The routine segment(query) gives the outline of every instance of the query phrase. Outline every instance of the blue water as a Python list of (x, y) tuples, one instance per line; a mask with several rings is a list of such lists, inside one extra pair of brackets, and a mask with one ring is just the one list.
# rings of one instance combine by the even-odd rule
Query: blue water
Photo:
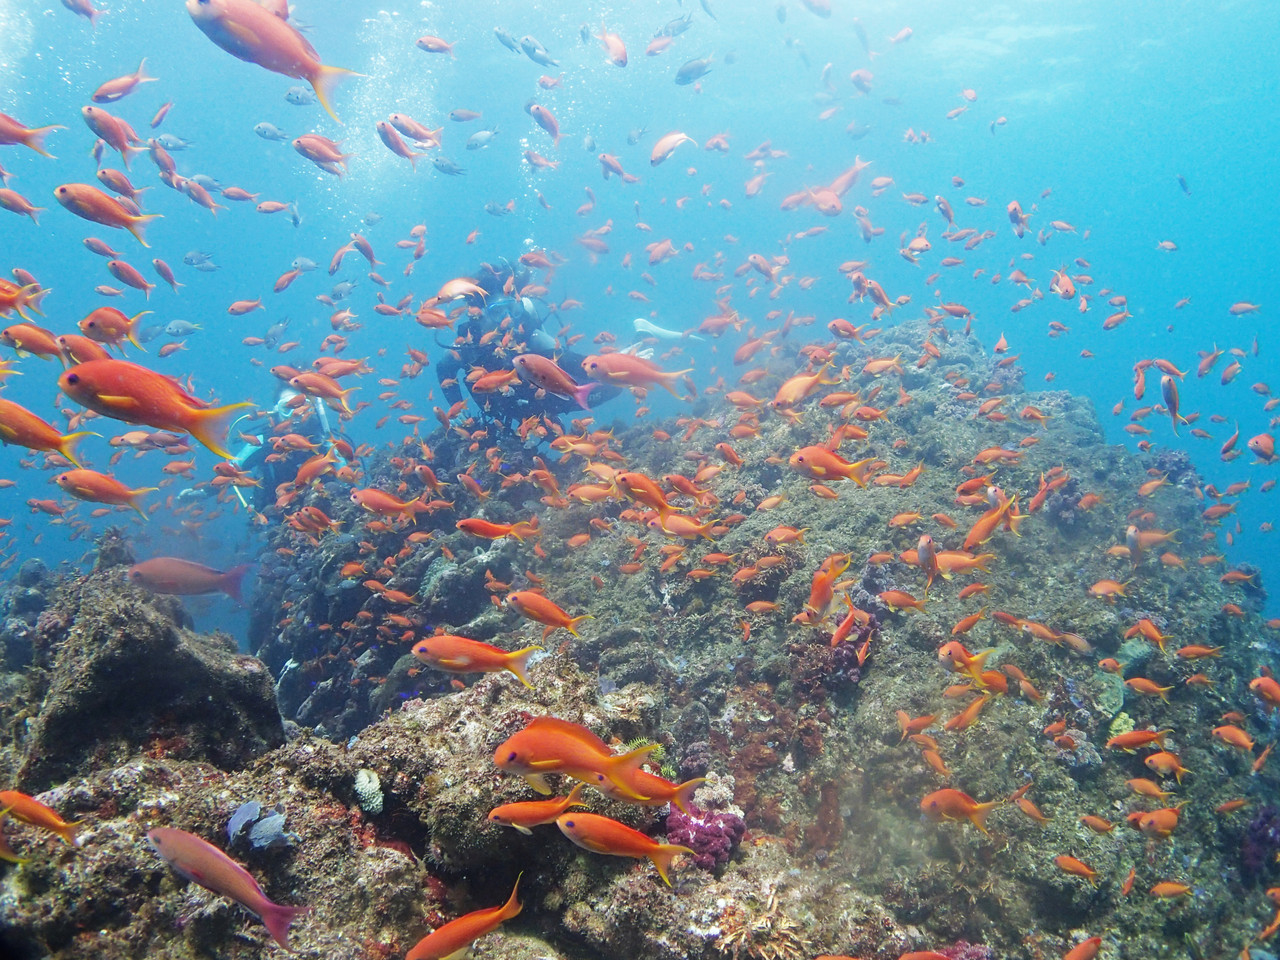
[[(1133, 362), (1157, 356), (1194, 371), (1197, 350), (1260, 347), (1232, 385), (1218, 383), (1228, 355), (1209, 377), (1182, 384), (1183, 412), (1198, 411), (1212, 441), (1172, 435), (1167, 418), (1147, 418), (1155, 445), (1185, 447), (1206, 479), (1219, 487), (1248, 478), (1254, 485), (1222, 528), (1236, 539), (1228, 557), (1261, 565), (1268, 583), (1280, 575), (1266, 523), (1274, 496), (1257, 490), (1274, 469), (1217, 456), (1236, 421), (1243, 441), (1270, 427), (1254, 382), (1280, 384), (1268, 296), (1280, 257), (1274, 165), (1280, 131), (1268, 112), (1280, 83), (1274, 60), (1280, 25), (1259, 3), (855, 4), (832, 0), (833, 17), (821, 20), (798, 3), (710, 1), (716, 22), (695, 1), (634, 4), (453, 2), (383, 8), (356, 2), (305, 2), (296, 12), (325, 63), (360, 71), (334, 97), (341, 127), (315, 106), (291, 106), (284, 92), (302, 83), (233, 59), (198, 31), (178, 0), (117, 0), (95, 28), (58, 4), (0, 0), (0, 109), (31, 125), (64, 124), (48, 141), (56, 161), (15, 146), (0, 149), (13, 188), (47, 209), (39, 226), (0, 210), (1, 269), (23, 266), (49, 288), (45, 324), (60, 334), (102, 302), (202, 325), (183, 353), (129, 357), (194, 382), (199, 395), (272, 402), (272, 363), (306, 364), (329, 329), (329, 309), (313, 299), (341, 279), (360, 283), (349, 303), (363, 325), (344, 356), (372, 356), (378, 377), (396, 377), (408, 344), (434, 352), (431, 335), (405, 318), (378, 317), (365, 263), (353, 254), (333, 279), (324, 272), (334, 251), (356, 229), (374, 243), (391, 303), (412, 292), (415, 305), (450, 277), (474, 273), (477, 262), (546, 248), (569, 259), (552, 281), (551, 300), (580, 299), (586, 308), (564, 315), (586, 342), (604, 330), (628, 343), (634, 316), (682, 330), (715, 312), (715, 287), (732, 283), (732, 304), (761, 332), (770, 308), (818, 318), (798, 335), (818, 339), (833, 316), (866, 323), (871, 305), (849, 303), (838, 263), (861, 258), (891, 297), (910, 295), (903, 317), (941, 300), (967, 304), (987, 345), (1004, 333), (1034, 386), (1052, 372), (1052, 387), (1092, 397), (1112, 441), (1127, 444)], [(148, 229), (149, 251), (121, 232), (86, 224), (51, 202), (58, 183), (95, 182), (90, 135), (78, 113), (100, 82), (133, 70), (143, 56), (155, 81), (107, 108), (150, 136), (148, 121), (165, 100), (175, 104), (160, 130), (193, 141), (174, 156), (183, 175), (202, 174), (299, 207), (301, 226), (233, 202), (216, 218), (158, 182), (145, 154), (131, 164), (146, 210), (164, 215)], [(172, 553), (226, 565), (256, 552), (243, 510), (190, 529), (166, 506), (146, 525), (122, 515), (90, 522), (93, 530), (117, 521), (139, 529), (139, 552)], [(6, 551), (55, 563), (80, 558), (87, 544), (22, 506), (28, 497), (55, 497), (50, 473), (17, 468), (25, 450), (0, 452), (0, 471), (19, 485), (2, 492), (0, 515), (14, 518)], [(397, 110), (444, 132), (443, 153), (468, 171), (448, 178), (422, 159), (416, 172), (380, 144), (373, 123)], [(92, 288), (115, 281), (80, 241), (89, 234), (106, 240), (152, 280), (151, 257), (165, 258), (185, 287), (103, 301)], [(251, 128), (265, 120), (289, 133), (322, 132), (356, 155), (341, 182)], [(784, 195), (831, 182), (858, 155), (872, 162), (836, 219), (777, 207)], [(749, 253), (785, 254), (792, 274), (818, 278), (808, 291), (794, 281), (773, 301), (732, 276)], [(57, 364), (24, 359), (4, 395), (54, 420)], [(960, 225), (997, 233), (970, 253), (940, 238), (945, 225), (931, 205), (908, 206), (902, 192), (946, 195)], [(687, 343), (679, 366), (695, 365), (700, 387), (733, 375), (728, 358), (743, 336), (731, 334), (715, 346)], [(1083, 316), (1048, 291), (1052, 268), (1087, 259), (1093, 308)], [(350, 427), (353, 438), (381, 444), (404, 434), (396, 421), (375, 432), (381, 388), (368, 376), (357, 395), (373, 404)], [(283, 358), (240, 344), (286, 316), (301, 347)], [(544, 68), (498, 44), (492, 28), (536, 36), (562, 65)], [(758, 169), (742, 155), (766, 140), (788, 156), (763, 163), (769, 179), (758, 197), (746, 199), (742, 186)], [(581, 24), (598, 34), (602, 20), (627, 43), (631, 62), (623, 69), (606, 62), (599, 40), (581, 41)], [(658, 57), (645, 57), (645, 44), (667, 21), (688, 12), (693, 26)], [(1047, 298), (1016, 314), (1009, 309), (1026, 291), (989, 278), (1019, 266)], [(925, 223), (935, 248), (915, 266), (898, 256), (898, 239)], [(163, 458), (154, 453), (114, 468), (129, 484), (155, 484)], [(656, 137), (677, 129), (695, 138), (656, 169), (647, 162)], [(533, 97), (553, 111), (564, 135), (558, 149), (522, 108)], [(1132, 319), (1105, 333), (1102, 287), (1126, 295)], [(432, 371), (400, 387), (416, 413), (430, 416)], [(573, 238), (610, 220), (609, 253), (593, 260)], [(394, 244), (425, 223), (429, 252), (406, 278), (410, 254)], [(270, 287), (298, 255), (321, 265), (278, 296)], [(640, 183), (603, 182), (597, 153), (615, 153)], [(713, 69), (696, 87), (672, 82), (685, 60), (711, 56)], [(692, 250), (649, 268), (643, 245), (666, 238)], [(1015, 198), (1033, 215), (1024, 240), (1011, 233), (1004, 205)], [(849, 210), (860, 203), (885, 234), (864, 245)], [(455, 57), (420, 52), (413, 41), (425, 32), (456, 42)], [(188, 250), (209, 252), (220, 270), (202, 274), (181, 263)], [(237, 319), (225, 313), (232, 300), (260, 297), (268, 308)], [(485, 126), (500, 131), (487, 150), (465, 151), (465, 138)], [(106, 469), (107, 441), (90, 439), (81, 448), (94, 467)], [(560, 162), (558, 170), (534, 171), (521, 158), (527, 148)], [(869, 96), (856, 94), (848, 74), (863, 67), (875, 74)], [(204, 618), (236, 625), (225, 601), (207, 601)], [(600, 420), (633, 417), (626, 397), (598, 411)], [(869, 61), (852, 28), (856, 13), (879, 56)], [(729, 154), (705, 152), (700, 145), (720, 132), (730, 137)], [(691, 279), (697, 262), (726, 275), (718, 284)], [(1056, 218), (1074, 224), (1076, 232), (1035, 239)], [(1262, 304), (1261, 312), (1236, 318), (1226, 310), (1236, 300)], [(482, 120), (453, 124), (446, 115), (457, 107), (482, 112)], [(966, 87), (978, 94), (962, 115), (946, 120)], [(1150, 370), (1145, 405), (1159, 402), (1159, 373)], [(208, 480), (215, 457), (197, 451), (198, 479)], [(782, 246), (789, 234), (818, 225), (829, 231)], [(674, 399), (652, 396), (654, 415), (680, 409)], [(835, 97), (816, 101), (829, 62)], [(895, 178), (882, 197), (870, 196), (873, 176)], [(483, 206), (514, 201), (515, 213), (495, 218)], [(844, 130), (854, 120), (872, 129), (856, 143)], [(564, 76), (560, 89), (540, 90), (540, 75)], [(1045, 335), (1052, 319), (1072, 328), (1057, 340)], [(906, 130), (929, 131), (930, 143), (905, 143)], [(895, 46), (886, 39), (909, 25), (914, 36)], [(575, 217), (590, 187), (596, 209)], [(962, 267), (936, 266), (948, 254), (965, 258)]]

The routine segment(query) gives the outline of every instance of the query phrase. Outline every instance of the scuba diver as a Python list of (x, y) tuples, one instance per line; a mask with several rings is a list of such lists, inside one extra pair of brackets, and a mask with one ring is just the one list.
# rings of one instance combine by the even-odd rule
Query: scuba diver
[[(518, 293), (532, 282), (533, 274), (527, 266), (501, 258), (495, 265), (483, 264), (475, 281), (486, 295), (468, 294), (466, 315), (459, 318), (454, 344), (436, 343), (444, 350), (435, 367), (445, 399), (452, 405), (464, 400), (464, 388), (485, 415), (512, 428), (533, 415), (556, 420), (575, 411), (589, 410), (621, 392), (617, 386), (580, 380), (584, 355), (563, 346), (544, 328), (552, 308), (543, 300)], [(476, 391), (467, 375), (478, 368), (493, 373), (514, 371), (502, 390)], [(513, 337), (524, 341), (523, 354), (513, 355), (507, 348)]]
[[(278, 485), (294, 480), (297, 473), (300, 458), (289, 454), (310, 456), (318, 448), (332, 447), (335, 451), (335, 469), (352, 462), (347, 455), (354, 457), (350, 441), (332, 426), (327, 407), (321, 398), (306, 396), (286, 383), (280, 383), (273, 406), (265, 415), (251, 421), (247, 415), (232, 423), (229, 435), (243, 438), (242, 446), (225, 462), (242, 474), (252, 474), (258, 481), (257, 485), (246, 488), (238, 484), (232, 487), (234, 494), (246, 508), (262, 513), (276, 502)], [(290, 423), (290, 432), (303, 439), (306, 443), (279, 449), (272, 442), (278, 427)], [(178, 495), (182, 500), (213, 492), (212, 487), (185, 489)], [(237, 429), (247, 421), (252, 424), (248, 431)]]

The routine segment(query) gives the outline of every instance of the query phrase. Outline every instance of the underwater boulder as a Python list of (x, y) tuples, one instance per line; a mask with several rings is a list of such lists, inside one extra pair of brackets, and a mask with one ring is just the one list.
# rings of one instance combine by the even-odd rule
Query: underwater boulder
[(200, 635), (178, 625), (182, 607), (174, 599), (157, 597), (126, 583), (119, 568), (66, 582), (54, 595), (38, 626), (35, 657), (44, 671), (32, 674), (32, 700), (39, 703), (20, 749), (16, 786), (31, 793), (71, 776), (118, 764), (139, 753), (209, 762), (222, 769), (235, 769), (284, 741), (283, 728), (269, 674), (259, 659), (239, 654), (232, 639), (223, 635)]

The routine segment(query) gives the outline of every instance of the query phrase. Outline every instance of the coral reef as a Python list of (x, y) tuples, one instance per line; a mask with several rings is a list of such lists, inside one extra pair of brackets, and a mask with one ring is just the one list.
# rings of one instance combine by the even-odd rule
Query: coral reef
[[(857, 448), (899, 479), (818, 494), (778, 456), (844, 424), (828, 406), (805, 407), (803, 424), (768, 415), (738, 445), (746, 465), (721, 467), (714, 452), (731, 415), (719, 397), (702, 397), (661, 435), (615, 423), (610, 439), (631, 469), (660, 477), (683, 455), (707, 470), (698, 488), (715, 539), (673, 546), (627, 501), (566, 497), (584, 462), (548, 466), (540, 483), (536, 447), (497, 431), (486, 500), (464, 491), (413, 526), (368, 520), (331, 478), (299, 492), (295, 503), (322, 506), (342, 531), (309, 538), (278, 524), (267, 533), (251, 629), (252, 658), (189, 630), (180, 604), (124, 585), (105, 545), (93, 575), (55, 578), (32, 565), (6, 588), (5, 652), (12, 675), (0, 753), (13, 782), (86, 825), (80, 850), (8, 822), (4, 834), (29, 864), (5, 866), (0, 911), (14, 957), (127, 955), (128, 943), (174, 958), (262, 947), (266, 931), (226, 901), (176, 879), (144, 845), (148, 828), (175, 825), (218, 843), (246, 800), (259, 804), (231, 851), (276, 899), (314, 907), (293, 936), (302, 957), (394, 957), (443, 920), (505, 899), (521, 867), (525, 911), (482, 947), (494, 959), (636, 956), (652, 960), (805, 960), (820, 953), (881, 960), (928, 948), (959, 959), (1057, 957), (1089, 934), (1105, 935), (1117, 956), (1230, 955), (1270, 919), (1263, 890), (1280, 844), (1273, 771), (1262, 752), (1276, 728), (1248, 684), (1272, 650), (1259, 587), (1222, 579), (1190, 467), (1105, 446), (1090, 406), (1061, 392), (1027, 392), (1015, 367), (993, 364), (973, 340), (918, 321), (883, 331), (874, 353), (913, 355), (932, 344), (932, 369), (908, 367), (899, 378), (906, 396)], [(609, 744), (659, 743), (668, 777), (706, 778), (690, 812), (632, 805), (585, 791), (590, 810), (696, 851), (663, 885), (647, 862), (597, 856), (572, 845), (550, 825), (524, 835), (485, 820), (494, 805), (535, 798), (526, 783), (495, 768), (494, 749), (533, 718), (550, 714), (585, 726)], [(444, 674), (410, 655), (414, 639), (437, 628), (514, 649), (542, 641), (542, 629), (494, 600), (535, 583), (572, 615), (591, 614), (576, 636), (553, 632), (529, 666), (530, 690), (509, 674)], [(913, 556), (923, 530), (951, 550), (990, 503), (958, 503), (957, 485), (988, 474), (1016, 501), (1016, 523), (991, 531), (982, 570), (927, 580)], [(983, 833), (964, 819), (921, 820), (921, 798), (946, 787), (993, 805)], [(500, 523), (540, 516), (541, 544), (478, 540), (453, 528), (457, 518), (480, 514)], [(418, 442), (376, 451), (363, 464), (367, 484), (413, 484)], [(849, 554), (838, 592), (827, 617), (802, 615), (823, 559)], [(1189, 776), (1107, 744), (1108, 739), (1155, 730)], [(1033, 404), (1048, 424), (978, 416), (970, 385), (987, 383), (1009, 411)], [(443, 430), (429, 439), (437, 474), (464, 473), (475, 456)], [(982, 654), (984, 671), (949, 672), (938, 650), (953, 641)], [(1226, 711), (1258, 744), (1234, 749), (1212, 736)], [(834, 365), (860, 370), (872, 347), (846, 341), (830, 348)], [(1161, 546), (1126, 556), (1126, 528), (1137, 524)], [(1157, 466), (1172, 479), (1149, 497), (1134, 494)], [(1163, 835), (1142, 821), (1159, 810), (1175, 822)], [(1186, 896), (1157, 899), (1148, 890), (1182, 883)], [(1103, 580), (1123, 588), (1110, 599), (1089, 594)], [(1001, 450), (999, 467), (973, 462), (987, 449)], [(1076, 857), (1091, 874), (1063, 870), (1060, 856)], [(921, 598), (923, 610), (904, 606), (888, 590)], [(1183, 645), (1223, 650), (1188, 658)], [(782, 524), (804, 530), (775, 543)]]

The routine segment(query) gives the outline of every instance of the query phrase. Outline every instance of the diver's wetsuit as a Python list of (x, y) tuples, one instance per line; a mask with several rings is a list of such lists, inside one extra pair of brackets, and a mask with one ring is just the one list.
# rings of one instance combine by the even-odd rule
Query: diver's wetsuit
[[(543, 328), (548, 311), (543, 303), (528, 297), (512, 297), (502, 292), (509, 278), (514, 277), (513, 287), (519, 288), (528, 284), (532, 276), (523, 265), (514, 269), (503, 259), (497, 267), (481, 271), (482, 275), (476, 282), (489, 294), (485, 299), (474, 295), (467, 298), (469, 306), (478, 308), (459, 322), (455, 345), (437, 343), (444, 351), (435, 367), (445, 399), (452, 405), (464, 399), (463, 389), (469, 371), (476, 366), (492, 371), (511, 368), (511, 356), (497, 354), (497, 337), (481, 344), (482, 337), (496, 329), (507, 316), (526, 345), (524, 351), (549, 357), (579, 383), (585, 382), (582, 369), (583, 355), (571, 350), (557, 350), (554, 339)], [(573, 399), (547, 394), (538, 398), (536, 388), (519, 380), (505, 393), (470, 394), (473, 401), (489, 417), (513, 427), (530, 416), (541, 415), (556, 420), (563, 416), (586, 413)], [(601, 384), (590, 393), (589, 402), (594, 406), (620, 393), (617, 386)]]

